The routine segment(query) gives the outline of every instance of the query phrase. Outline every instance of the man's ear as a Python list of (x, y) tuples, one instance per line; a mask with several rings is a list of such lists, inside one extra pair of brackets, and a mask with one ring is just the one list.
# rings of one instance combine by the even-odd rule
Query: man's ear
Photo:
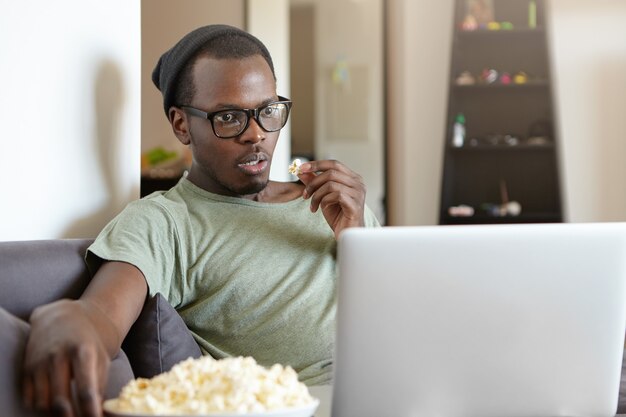
[(172, 127), (173, 132), (180, 142), (184, 145), (189, 145), (191, 141), (191, 135), (189, 129), (187, 114), (181, 109), (177, 107), (173, 106), (169, 108), (168, 116), (169, 120)]

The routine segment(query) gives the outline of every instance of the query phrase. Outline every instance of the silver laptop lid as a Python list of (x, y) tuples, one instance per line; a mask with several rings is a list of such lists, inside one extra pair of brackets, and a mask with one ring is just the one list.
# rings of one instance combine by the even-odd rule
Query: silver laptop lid
[(494, 226), (396, 227), (373, 229), (350, 229), (343, 233), (339, 242), (338, 329), (333, 396), (333, 417), (423, 417), (590, 416), (613, 416), (617, 405), (625, 327), (626, 223), (599, 224), (502, 225)]

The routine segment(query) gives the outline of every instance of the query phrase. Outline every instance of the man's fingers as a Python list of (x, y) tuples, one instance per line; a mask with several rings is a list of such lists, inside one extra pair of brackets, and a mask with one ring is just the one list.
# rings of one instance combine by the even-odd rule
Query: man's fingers
[(351, 207), (358, 199), (358, 193), (351, 189), (340, 184), (331, 182), (323, 184), (320, 188), (315, 191), (311, 198), (311, 211), (315, 212), (320, 206), (323, 201), (325, 206), (331, 204), (339, 204), (344, 208), (348, 203)]
[(100, 417), (100, 387), (98, 386), (97, 365), (97, 354), (95, 350), (91, 345), (87, 347), (79, 347), (73, 361), (72, 367), (75, 379), (76, 393), (79, 408), (83, 415), (87, 417)]
[(355, 190), (361, 193), (364, 188), (363, 184), (360, 179), (353, 177), (341, 172), (335, 171), (325, 171), (309, 181), (305, 186), (306, 195), (309, 197), (316, 193), (329, 184), (341, 186), (346, 193), (351, 190)]
[(304, 163), (300, 167), (301, 172), (298, 176), (301, 181), (305, 184), (305, 190), (303, 194), (304, 199), (312, 195), (321, 187), (326, 183), (333, 182), (342, 184), (349, 188), (357, 190), (364, 193), (365, 189), (364, 183), (362, 177), (354, 172), (338, 161), (332, 160), (324, 160), (320, 161), (312, 161)]
[(65, 357), (58, 354), (53, 360), (52, 369), (50, 379), (52, 383), (51, 392), (51, 410), (55, 416), (68, 417), (72, 417), (71, 394), (71, 376), (69, 360)]
[(48, 379), (48, 371), (44, 368), (40, 368), (34, 372), (33, 377), (34, 408), (41, 410), (48, 410), (50, 403), (50, 383)]
[(25, 375), (22, 381), (22, 394), (23, 404), (26, 409), (34, 409), (33, 399), (34, 401), (34, 387), (32, 377), (31, 375)]
[(303, 163), (300, 167), (300, 173), (313, 173), (327, 171), (332, 169), (343, 172), (348, 173), (353, 172), (340, 162), (335, 160), (316, 160), (312, 161)]
[(52, 401), (51, 408), (52, 414), (56, 417), (73, 417), (73, 410), (71, 404), (68, 400), (58, 397)]
[(306, 199), (311, 198), (310, 206), (311, 212), (316, 212), (321, 208), (324, 217), (337, 237), (346, 227), (364, 226), (364, 211), (366, 188), (362, 177), (337, 161), (331, 160), (305, 162), (300, 167), (301, 172), (299, 177), (305, 186), (302, 196)]
[(316, 175), (313, 173), (300, 173), (299, 175), (298, 173), (298, 177), (302, 182), (303, 184), (307, 185), (314, 179)]

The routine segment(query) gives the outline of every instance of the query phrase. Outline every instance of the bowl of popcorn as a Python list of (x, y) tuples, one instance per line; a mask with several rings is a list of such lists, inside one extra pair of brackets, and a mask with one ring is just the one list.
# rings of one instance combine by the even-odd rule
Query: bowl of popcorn
[(258, 365), (252, 357), (227, 358), (219, 360), (206, 356), (196, 359), (187, 359), (174, 366), (170, 371), (158, 375), (150, 379), (138, 378), (129, 382), (122, 390), (118, 398), (106, 400), (103, 405), (105, 416), (116, 417), (162, 416), (179, 417), (185, 416), (256, 417), (312, 417), (320, 402), (311, 396), (306, 385), (298, 381), (297, 373), (290, 367), (276, 364), (268, 368)]

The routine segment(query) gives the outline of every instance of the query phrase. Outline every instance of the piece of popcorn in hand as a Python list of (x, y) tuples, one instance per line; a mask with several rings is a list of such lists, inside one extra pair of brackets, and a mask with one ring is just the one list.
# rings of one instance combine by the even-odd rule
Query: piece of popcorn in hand
[(300, 174), (300, 166), (302, 163), (303, 162), (299, 159), (295, 159), (291, 164), (288, 169), (289, 173), (297, 176), (298, 175)]

